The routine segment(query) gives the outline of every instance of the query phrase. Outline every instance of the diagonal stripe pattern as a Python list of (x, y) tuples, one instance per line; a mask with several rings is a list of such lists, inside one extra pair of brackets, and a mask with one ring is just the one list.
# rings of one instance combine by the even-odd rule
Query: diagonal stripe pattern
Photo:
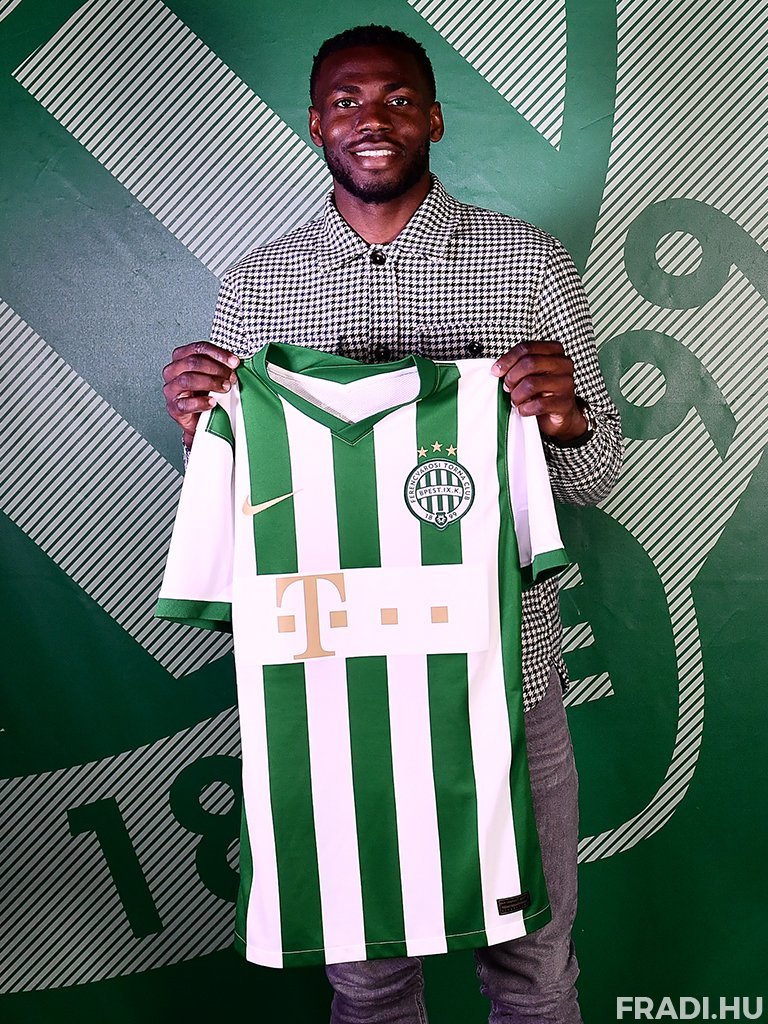
[[(564, 697), (564, 703), (570, 707), (586, 702), (615, 695), (608, 671), (570, 680), (569, 687)], [(595, 638), (589, 622), (581, 622), (563, 629), (562, 649), (565, 653), (589, 647), (594, 644)], [(584, 586), (583, 579), (578, 563), (574, 563), (561, 574), (558, 580), (560, 590), (565, 591)]]
[(586, 676), (571, 683), (568, 691), (564, 696), (564, 704), (569, 707), (583, 703), (614, 695), (614, 692), (608, 672), (603, 672), (597, 674)]
[(21, 2), (21, 0), (4, 0), (4, 2), (0, 2), (0, 21), (7, 17)]
[[(684, 797), (696, 766), (703, 731), (704, 679), (698, 627), (691, 586), (748, 485), (768, 439), (768, 424), (761, 397), (768, 385), (768, 366), (761, 341), (768, 329), (767, 302), (736, 268), (718, 295), (701, 308), (677, 310), (657, 307), (638, 294), (626, 276), (622, 252), (629, 225), (649, 204), (672, 197), (694, 199), (717, 207), (764, 245), (768, 239), (768, 213), (755, 181), (764, 179), (768, 157), (762, 142), (761, 110), (768, 81), (768, 67), (760, 58), (768, 43), (768, 11), (760, 1), (733, 5), (664, 2), (648, 17), (648, 4), (636, 0), (619, 2), (619, 54), (617, 107), (610, 164), (601, 214), (585, 278), (600, 339), (639, 329), (658, 331), (683, 342), (714, 377), (737, 421), (736, 433), (724, 460), (719, 457), (701, 410), (692, 409), (676, 431), (657, 439), (628, 441), (622, 481), (603, 508), (633, 534), (652, 559), (665, 588), (676, 648), (679, 692), (679, 719), (674, 751), (665, 777), (651, 802), (621, 827), (581, 840), (580, 859), (593, 860), (629, 848), (664, 825)], [(673, 223), (656, 250), (656, 260), (672, 279), (695, 271), (701, 259), (700, 246)], [(661, 397), (658, 376), (635, 373), (629, 373), (619, 383), (625, 399), (646, 407)]]
[(304, 222), (319, 209), (330, 181), (322, 160), (160, 0), (88, 0), (55, 35), (16, 70), (14, 76), (97, 160), (215, 274), (220, 274), (246, 251)]
[(559, 148), (562, 132), (566, 79), (566, 15), (565, 0), (489, 0), (472, 5), (460, 0), (408, 0), (412, 7), (431, 25), (555, 148)]
[(666, 379), (657, 367), (649, 363), (639, 362), (629, 368), (620, 378), (619, 385), (621, 392), (627, 400), (633, 404), (644, 407), (651, 407), (662, 398), (666, 392)]
[[(30, 328), (8, 305), (0, 300), (0, 363), (3, 368), (6, 427), (0, 445), (0, 509), (170, 673), (179, 677), (226, 653), (231, 648), (230, 638), (154, 619), (153, 610), (159, 589), (181, 483), (179, 474)], [(34, 436), (29, 429), (29, 393), (47, 412), (49, 430), (58, 432), (58, 443), (51, 447), (47, 436)], [(11, 382), (24, 379), (26, 387), (16, 387)]]
[(660, 267), (668, 273), (678, 276), (692, 273), (700, 266), (702, 258), (702, 248), (697, 239), (684, 231), (676, 231), (670, 233), (660, 240), (656, 253), (656, 259)]
[(586, 622), (582, 622), (573, 626), (564, 628), (563, 632), (562, 647), (563, 653), (567, 653), (572, 651), (590, 646), (594, 643), (594, 635), (591, 626)]
[[(220, 757), (239, 758), (237, 713), (231, 708), (216, 717), (148, 745), (103, 760), (34, 776), (0, 781), (0, 798), (5, 823), (0, 838), (0, 863), (3, 869), (3, 905), (0, 917), (0, 945), (4, 951), (0, 968), (0, 992), (9, 993), (80, 984), (193, 958), (231, 944), (232, 904), (208, 892), (197, 873), (196, 852), (201, 839), (174, 818), (167, 793), (184, 770), (209, 758), (209, 773), (218, 793), (223, 785), (216, 781)], [(100, 801), (115, 801), (160, 920), (153, 934), (135, 935), (116, 888), (122, 867), (105, 855), (109, 839), (92, 831), (73, 834), (66, 811)], [(206, 811), (214, 816), (232, 805), (232, 788), (224, 786), (226, 798), (220, 796)], [(236, 842), (221, 851), (221, 859), (235, 859)]]
[(583, 584), (583, 579), (578, 563), (574, 562), (564, 570), (558, 577), (558, 585), (561, 591), (570, 589)]

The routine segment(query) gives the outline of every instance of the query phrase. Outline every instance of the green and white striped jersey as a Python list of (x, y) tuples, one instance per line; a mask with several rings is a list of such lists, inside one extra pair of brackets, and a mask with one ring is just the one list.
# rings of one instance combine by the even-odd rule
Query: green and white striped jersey
[(237, 386), (201, 421), (184, 483), (157, 614), (176, 621), (233, 630), (242, 743), (244, 797), (235, 946), (251, 961), (273, 967), (435, 953), (510, 940), (545, 924), (550, 916), (530, 795), (522, 707), (520, 632), (521, 585), (565, 564), (537, 424), (516, 414), (485, 359), (438, 364), (414, 355), (394, 364), (370, 365), (300, 347), (269, 344), (240, 366)]

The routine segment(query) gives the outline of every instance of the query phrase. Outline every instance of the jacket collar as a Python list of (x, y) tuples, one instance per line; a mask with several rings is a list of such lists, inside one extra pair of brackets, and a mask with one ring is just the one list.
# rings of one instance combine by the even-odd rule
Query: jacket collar
[(458, 228), (460, 204), (447, 193), (438, 179), (433, 175), (430, 191), (412, 217), (396, 238), (385, 245), (372, 245), (360, 237), (340, 215), (335, 205), (332, 192), (327, 196), (317, 239), (316, 248), (318, 259), (326, 269), (337, 268), (368, 256), (373, 248), (389, 253), (409, 252), (431, 260), (444, 260), (450, 258), (450, 244)]

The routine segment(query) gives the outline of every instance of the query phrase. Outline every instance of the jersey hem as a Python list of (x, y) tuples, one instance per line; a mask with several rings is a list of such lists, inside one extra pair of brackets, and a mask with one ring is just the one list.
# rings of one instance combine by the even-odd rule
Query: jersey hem
[[(291, 951), (266, 950), (253, 944), (248, 944), (239, 934), (234, 933), (233, 948), (249, 962), (272, 968), (284, 968), (321, 965), (348, 962), (356, 962), (400, 956), (414, 956), (437, 955), (469, 948), (482, 948), (519, 938), (546, 925), (551, 919), (551, 906), (547, 904), (538, 910), (506, 926), (496, 926), (492, 928), (461, 933), (365, 943), (365, 956), (355, 955), (360, 953), (361, 947), (352, 945), (337, 947)], [(532, 918), (537, 919), (531, 928)]]

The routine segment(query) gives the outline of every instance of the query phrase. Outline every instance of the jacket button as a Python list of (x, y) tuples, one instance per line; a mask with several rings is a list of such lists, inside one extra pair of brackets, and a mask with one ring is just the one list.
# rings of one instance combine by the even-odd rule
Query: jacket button
[(385, 254), (378, 250), (373, 250), (370, 255), (370, 259), (371, 263), (377, 266), (385, 265), (386, 260)]

